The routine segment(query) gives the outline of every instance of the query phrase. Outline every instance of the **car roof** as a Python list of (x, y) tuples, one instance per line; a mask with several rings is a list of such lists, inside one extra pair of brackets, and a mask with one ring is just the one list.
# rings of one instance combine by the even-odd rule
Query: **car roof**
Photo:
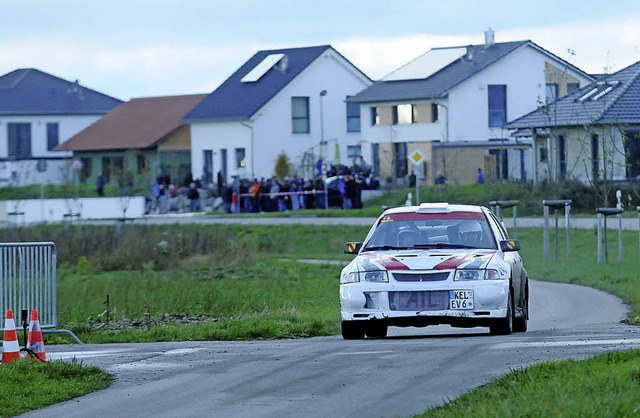
[(474, 212), (478, 213), (483, 212), (484, 207), (475, 205), (455, 204), (451, 204), (443, 202), (437, 203), (423, 203), (418, 206), (404, 206), (392, 208), (385, 211), (381, 216), (400, 213), (440, 213), (463, 212)]

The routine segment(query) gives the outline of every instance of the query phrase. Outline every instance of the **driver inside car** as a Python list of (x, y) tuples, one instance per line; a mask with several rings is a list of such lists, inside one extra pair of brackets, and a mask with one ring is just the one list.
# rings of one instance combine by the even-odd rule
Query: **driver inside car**
[(478, 222), (474, 221), (464, 221), (458, 226), (459, 233), (460, 243), (467, 246), (474, 247), (482, 247), (482, 230), (481, 226)]

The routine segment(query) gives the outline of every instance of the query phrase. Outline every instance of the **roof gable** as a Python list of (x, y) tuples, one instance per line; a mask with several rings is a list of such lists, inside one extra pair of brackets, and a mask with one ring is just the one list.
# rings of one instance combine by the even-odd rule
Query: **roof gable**
[(43, 72), (39, 70), (30, 68), (15, 70), (0, 77), (0, 115), (98, 115), (105, 114), (120, 104), (121, 100), (111, 97), (80, 85), (77, 81), (71, 82)]
[(595, 124), (640, 124), (640, 61), (615, 73), (599, 77), (598, 80), (546, 106), (540, 108), (508, 123), (505, 128), (512, 129), (563, 126), (575, 126)]
[(181, 125), (180, 121), (184, 115), (205, 98), (206, 94), (139, 98), (135, 98), (119, 106), (112, 111), (72, 137), (57, 147), (55, 151), (97, 151), (101, 150), (142, 149), (151, 147), (161, 142), (164, 137), (171, 133)]
[[(564, 61), (528, 40), (501, 43), (495, 43), (488, 47), (483, 44), (464, 47), (466, 53), (461, 54), (461, 47), (434, 48), (416, 59), (411, 63), (406, 64), (386, 77), (393, 79), (389, 81), (384, 79), (375, 83), (349, 100), (362, 103), (407, 100), (437, 99), (446, 96), (449, 91), (464, 81), (483, 71), (523, 46), (529, 46), (546, 55), (560, 61)], [(425, 78), (394, 80), (393, 74), (400, 72), (415, 74), (420, 73), (407, 71), (403, 68), (420, 61), (421, 57), (428, 58), (432, 51), (437, 59), (449, 57), (448, 63), (441, 62), (434, 67), (438, 70), (431, 73), (427, 72)], [(570, 64), (566, 63), (570, 68), (589, 77), (588, 75)]]
[[(217, 120), (244, 120), (249, 118), (261, 108), (304, 70), (323, 53), (332, 47), (328, 45), (309, 47), (259, 51), (246, 62), (213, 92), (209, 95), (197, 106), (185, 116), (184, 121), (191, 122)], [(249, 77), (253, 71), (270, 56), (278, 56), (279, 53), (284, 55), (265, 70), (257, 80), (253, 81), (243, 82), (242, 78)]]

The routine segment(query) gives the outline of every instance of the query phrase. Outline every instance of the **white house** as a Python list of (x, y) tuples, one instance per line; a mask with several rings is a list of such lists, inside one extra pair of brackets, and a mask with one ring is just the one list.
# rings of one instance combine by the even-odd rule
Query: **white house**
[[(510, 136), (508, 131), (503, 128), (507, 121), (530, 112), (548, 100), (552, 100), (593, 81), (592, 77), (529, 40), (513, 42), (494, 43), (494, 33), (490, 30), (485, 33), (485, 44), (456, 47), (434, 48), (398, 69), (349, 100), (362, 106), (362, 142), (368, 145), (365, 155), (372, 159), (383, 178), (404, 179), (412, 173), (432, 183), (437, 172), (441, 170), (450, 182), (464, 184), (475, 182), (478, 168), (484, 169), (488, 180), (531, 181), (531, 141), (521, 141)], [(408, 159), (416, 149), (425, 156), (421, 165), (412, 164)]]
[(564, 97), (507, 124), (508, 129), (517, 129), (516, 135), (526, 135), (534, 138), (535, 181), (558, 181), (564, 179), (575, 179), (587, 184), (594, 184), (599, 181), (636, 182), (640, 179), (640, 61), (615, 73), (603, 75), (596, 81)]
[(318, 159), (334, 164), (339, 163), (350, 165), (351, 159), (359, 155), (360, 139), (360, 119), (359, 106), (345, 100), (372, 84), (369, 78), (329, 45), (310, 47), (259, 51), (182, 119), (191, 126), (191, 154), (193, 177), (216, 182), (219, 173), (223, 181), (229, 181), (235, 176), (246, 178), (272, 177), (278, 154), (286, 153), (297, 174), (307, 179), (316, 174), (315, 168)]
[(73, 153), (69, 152), (52, 151), (54, 148), (85, 128), (120, 104), (119, 100), (87, 88), (76, 82), (67, 81), (35, 69), (18, 69), (0, 77), (0, 186), (7, 185), (21, 186), (31, 184), (63, 183), (68, 180), (71, 169), (69, 160)]

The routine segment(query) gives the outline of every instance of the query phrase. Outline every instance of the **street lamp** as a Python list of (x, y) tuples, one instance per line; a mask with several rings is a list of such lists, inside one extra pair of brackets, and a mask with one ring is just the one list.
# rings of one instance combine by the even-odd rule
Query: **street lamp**
[(321, 143), (320, 150), (320, 158), (322, 161), (323, 157), (323, 151), (324, 141), (324, 137), (323, 104), (323, 100), (327, 93), (327, 90), (322, 90), (320, 93), (320, 122), (321, 138), (320, 145)]

